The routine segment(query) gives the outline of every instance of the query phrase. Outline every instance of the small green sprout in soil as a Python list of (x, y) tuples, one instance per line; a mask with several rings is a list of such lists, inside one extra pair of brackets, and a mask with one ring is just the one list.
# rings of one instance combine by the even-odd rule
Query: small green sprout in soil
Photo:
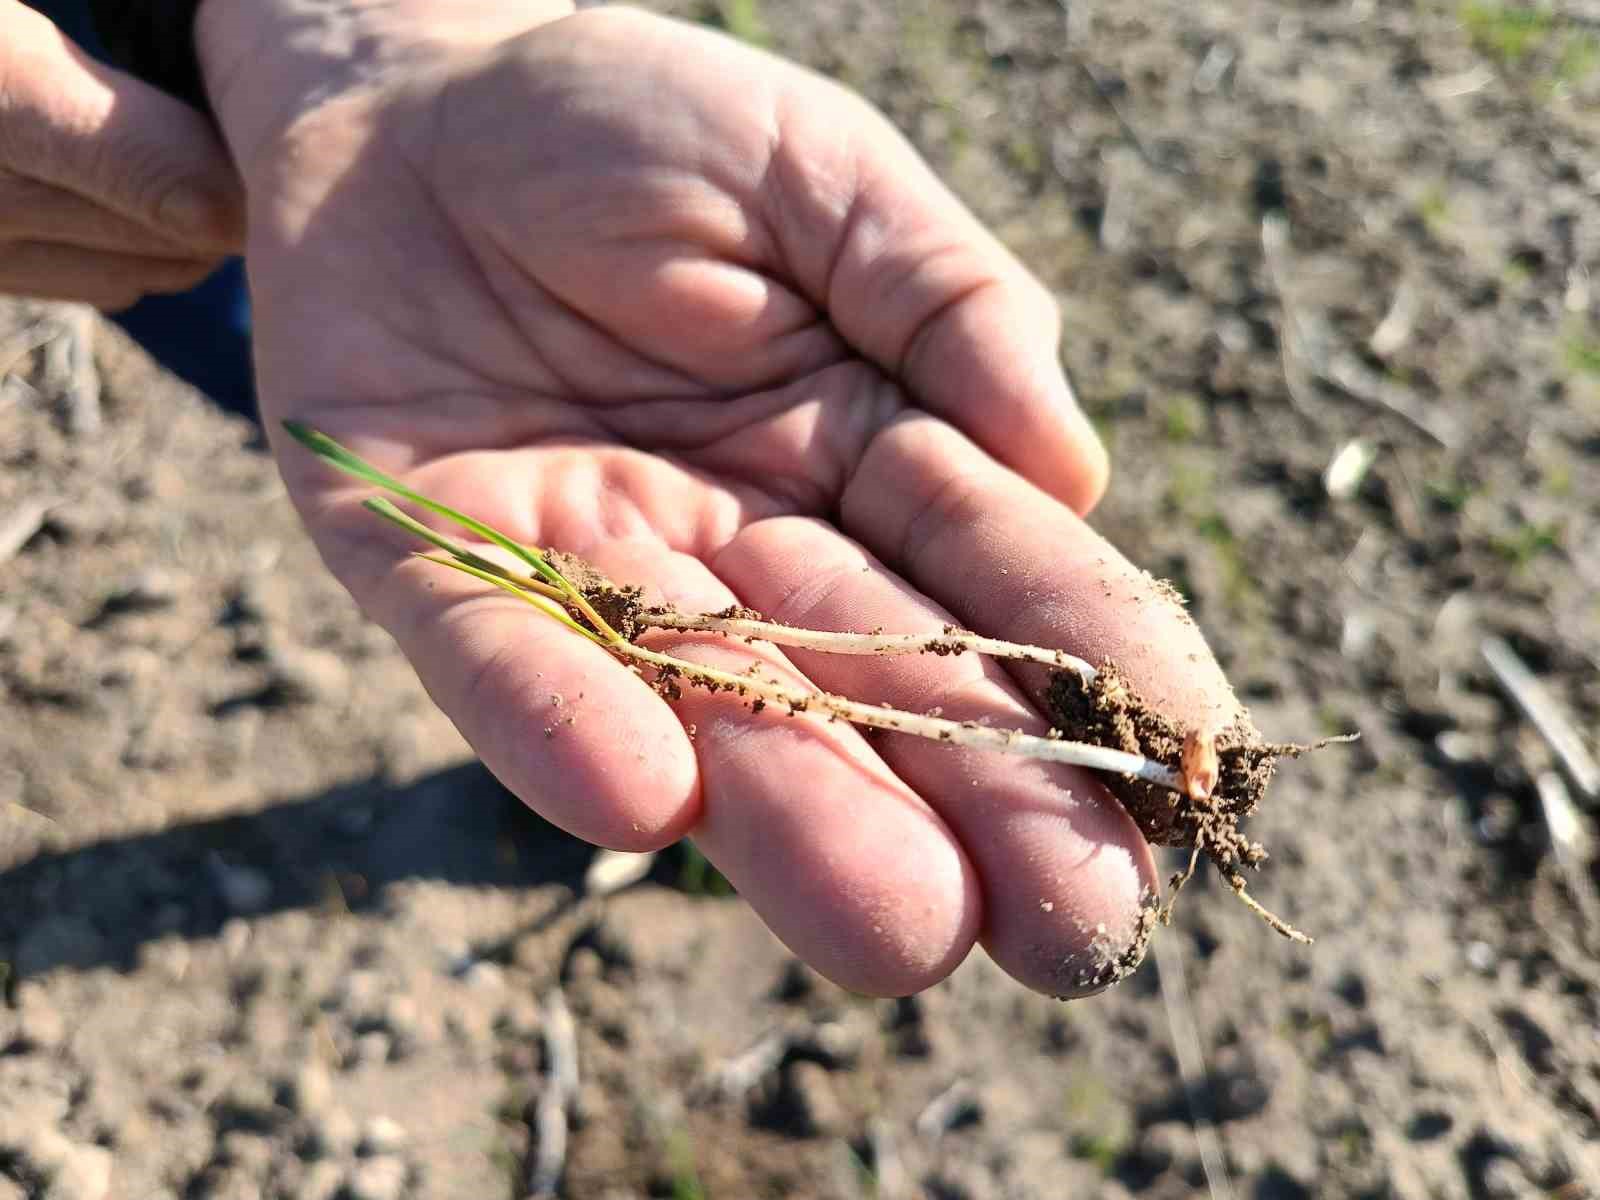
[(1571, 373), (1592, 376), (1600, 376), (1600, 337), (1587, 336), (1580, 334), (1571, 334), (1562, 342), (1562, 354), (1565, 365)]
[(1512, 530), (1494, 535), (1490, 540), (1491, 547), (1503, 559), (1517, 569), (1525, 568), (1542, 555), (1559, 550), (1561, 543), (1562, 525), (1558, 522), (1518, 523)]
[(1162, 416), (1163, 435), (1167, 441), (1178, 444), (1187, 444), (1196, 440), (1205, 432), (1206, 412), (1203, 406), (1194, 396), (1180, 393), (1169, 398), (1164, 406)]
[(684, 839), (679, 845), (679, 865), (677, 875), (677, 885), (680, 890), (690, 895), (725, 897), (735, 894), (735, 888), (690, 840)]
[[(1282, 935), (1308, 944), (1311, 939), (1262, 907), (1248, 894), (1243, 869), (1260, 867), (1266, 851), (1240, 834), (1239, 821), (1257, 809), (1278, 760), (1355, 737), (1328, 738), (1308, 746), (1266, 743), (1245, 715), (1221, 730), (1187, 729), (1145, 705), (1110, 661), (1098, 667), (1059, 650), (1008, 642), (949, 626), (936, 633), (862, 633), (807, 630), (772, 622), (744, 607), (700, 614), (644, 604), (639, 587), (616, 585), (573, 554), (528, 547), (474, 518), (424, 496), (360, 458), (328, 436), (297, 422), (284, 422), (289, 433), (328, 464), (461, 526), (511, 556), (520, 566), (511, 569), (432, 529), (382, 497), (367, 499), (364, 507), (443, 552), (417, 556), (502, 590), (645, 673), (659, 693), (671, 701), (687, 686), (734, 695), (754, 712), (773, 706), (792, 715), (804, 712), (974, 749), (990, 750), (1098, 770), (1152, 844), (1192, 849), (1188, 867), (1172, 879), (1172, 894), (1159, 916), (1169, 922), (1173, 899), (1204, 855), (1215, 865), (1239, 899)], [(970, 652), (1050, 667), (1046, 707), (1053, 727), (1048, 737), (919, 714), (785, 682), (756, 670), (735, 674), (648, 649), (634, 640), (648, 628), (711, 632), (743, 640), (852, 655), (953, 654)]]
[(1505, 65), (1518, 64), (1544, 42), (1555, 26), (1555, 14), (1543, 8), (1488, 2), (1470, 2), (1461, 5), (1460, 18), (1475, 49)]
[(1600, 39), (1588, 32), (1577, 32), (1569, 35), (1563, 42), (1557, 62), (1554, 78), (1555, 84), (1573, 87), (1584, 84), (1600, 67)]
[(722, 29), (732, 36), (748, 44), (762, 48), (771, 47), (771, 37), (759, 0), (717, 0), (705, 17), (705, 22)]

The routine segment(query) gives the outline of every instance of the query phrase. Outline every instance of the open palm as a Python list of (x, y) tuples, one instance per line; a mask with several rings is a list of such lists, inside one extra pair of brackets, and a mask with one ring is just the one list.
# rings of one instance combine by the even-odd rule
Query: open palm
[[(1196, 631), (1155, 598), (1146, 580), (1078, 519), (1104, 487), (1105, 461), (1056, 364), (1057, 314), (1048, 294), (958, 205), (878, 115), (826, 81), (709, 33), (637, 13), (598, 9), (317, 106), (246, 160), (263, 417), (315, 424), (419, 488), (528, 542), (569, 551), (687, 611), (747, 604), (780, 621), (825, 628), (936, 630), (946, 622), (1119, 661), (1145, 693), (1180, 717), (1231, 716), (1233, 700)], [(551, 821), (603, 845), (646, 850), (690, 833), (788, 945), (834, 979), (864, 992), (909, 992), (943, 978), (981, 937), (1000, 965), (1033, 987), (1065, 996), (1102, 986), (1156, 880), (1148, 848), (1123, 811), (1088, 774), (744, 708), (731, 698), (692, 693), (671, 705), (615, 660), (512, 601), (413, 559), (356, 504), (362, 494), (280, 439), (283, 474), (326, 559), (366, 610), (395, 635), (434, 697), (501, 779)], [(676, 654), (740, 671), (753, 659), (862, 699), (1042, 731), (1029, 679), (971, 658), (840, 659), (688, 635), (655, 633)]]

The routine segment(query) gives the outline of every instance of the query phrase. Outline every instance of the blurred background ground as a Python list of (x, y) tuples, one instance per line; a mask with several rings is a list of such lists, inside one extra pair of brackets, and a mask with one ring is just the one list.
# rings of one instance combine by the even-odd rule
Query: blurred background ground
[(1066, 362), (1112, 449), (1117, 476), (1094, 522), (1140, 564), (1176, 580), (1269, 737), (1362, 729), (1360, 746), (1287, 767), (1252, 831), (1274, 851), (1256, 894), (1320, 940), (1310, 952), (1280, 941), (1213, 884), (1196, 887), (1145, 969), (1110, 995), (1066, 1006), (1021, 991), (977, 954), (950, 982), (905, 1002), (855, 998), (808, 974), (687, 853), (664, 857), (644, 884), (600, 901), (581, 896), (590, 854), (510, 802), (429, 704), (387, 638), (365, 624), (317, 563), (249, 426), (163, 374), (109, 325), (88, 328), (102, 390), (93, 402), (62, 350), (29, 344), (70, 319), (59, 309), (0, 303), (0, 690), (0, 1200), (85, 1197), (367, 1200), (525, 1196), (571, 1024), (580, 1070), (559, 1194), (575, 1197), (1311, 1197), (1582, 1198), (1600, 1177), (1600, 931), (1584, 924), (1592, 856), (1564, 875), (1542, 802), (1561, 779), (1584, 821), (1597, 805), (1496, 684), (1480, 646), (1502, 638), (1592, 744), (1600, 707), (1600, 219), (1600, 4), (1152, 2), (682, 2), (658, 6), (797, 57), (869, 95), (1064, 301)]

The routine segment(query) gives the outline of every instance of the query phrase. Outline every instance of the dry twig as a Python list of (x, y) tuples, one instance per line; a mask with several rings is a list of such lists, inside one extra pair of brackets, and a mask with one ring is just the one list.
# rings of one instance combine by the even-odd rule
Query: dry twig
[(1282, 347), (1286, 379), (1293, 400), (1303, 412), (1307, 407), (1297, 382), (1300, 363), (1315, 376), (1355, 398), (1388, 409), (1448, 449), (1456, 446), (1461, 435), (1455, 418), (1401, 383), (1373, 371), (1358, 355), (1339, 343), (1332, 329), (1319, 314), (1303, 312), (1296, 306), (1289, 281), (1294, 276), (1288, 219), (1278, 212), (1263, 216), (1261, 237), (1264, 259), (1283, 308)]
[(594, 898), (608, 896), (632, 886), (645, 878), (652, 868), (656, 857), (655, 852), (630, 853), (601, 848), (594, 856), (584, 874), (583, 889), (585, 895)]
[(743, 1052), (717, 1066), (694, 1090), (698, 1095), (723, 1099), (736, 1099), (746, 1094), (781, 1065), (790, 1048), (792, 1035), (789, 1031), (775, 1030), (764, 1035)]
[(1600, 797), (1600, 766), (1586, 748), (1580, 735), (1555, 700), (1549, 695), (1523, 661), (1503, 639), (1491, 636), (1484, 639), (1480, 648), (1482, 655), (1502, 687), (1549, 745), (1583, 795), (1591, 800)]
[(1419, 304), (1418, 289), (1408, 280), (1403, 280), (1397, 288), (1388, 311), (1370, 337), (1368, 345), (1373, 354), (1382, 359), (1386, 359), (1406, 344), (1412, 334)]
[(1212, 1200), (1232, 1200), (1233, 1191), (1216, 1128), (1206, 1108), (1204, 1086), (1206, 1073), (1203, 1054), (1188, 995), (1181, 947), (1174, 938), (1152, 939), (1161, 992), (1180, 1076), (1194, 1129), (1203, 1170)]
[(867, 1136), (872, 1159), (873, 1194), (877, 1200), (900, 1200), (911, 1193), (909, 1177), (901, 1158), (892, 1128), (887, 1121), (877, 1118), (870, 1123)]
[(60, 337), (65, 331), (65, 327), (59, 322), (47, 317), (41, 317), (30, 324), (7, 332), (0, 340), (0, 378), (8, 377), (23, 358)]
[(87, 304), (60, 305), (60, 334), (47, 344), (43, 376), (46, 394), (59, 401), (63, 407), (63, 421), (67, 430), (74, 435), (89, 436), (97, 434), (102, 425), (101, 380), (93, 355), (95, 311)]
[(1583, 925), (1582, 940), (1592, 946), (1596, 937), (1600, 935), (1600, 893), (1590, 872), (1590, 866), (1594, 858), (1594, 837), (1583, 814), (1579, 812), (1559, 774), (1553, 771), (1545, 771), (1538, 776), (1536, 783), (1542, 811), (1550, 836), (1557, 864), (1577, 905)]
[(935, 1141), (977, 1112), (979, 1108), (978, 1096), (969, 1082), (958, 1079), (933, 1098), (915, 1118), (914, 1128), (918, 1136), (930, 1141)]
[(42, 527), (51, 507), (48, 503), (34, 499), (24, 499), (13, 508), (11, 513), (0, 519), (0, 564), (6, 563), (18, 553)]
[(579, 1064), (575, 1022), (560, 990), (556, 989), (545, 999), (543, 1033), (548, 1066), (546, 1080), (535, 1104), (532, 1124), (536, 1144), (527, 1164), (526, 1200), (540, 1200), (557, 1195), (564, 1170), (568, 1140), (569, 1110), (579, 1088)]

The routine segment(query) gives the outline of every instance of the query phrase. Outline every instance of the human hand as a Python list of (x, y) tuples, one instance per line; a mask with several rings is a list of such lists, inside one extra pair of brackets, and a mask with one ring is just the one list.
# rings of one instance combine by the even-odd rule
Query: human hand
[[(964, 211), (885, 122), (856, 98), (815, 76), (702, 30), (624, 10), (594, 9), (519, 32), (403, 39), (359, 65), (302, 55), (242, 76), (238, 46), (270, 45), (256, 0), (210, 0), (200, 15), (202, 58), (251, 198), (250, 249), (262, 406), (289, 488), (326, 560), (365, 609), (394, 635), (433, 696), (499, 777), (548, 819), (595, 843), (643, 851), (690, 834), (790, 948), (846, 987), (885, 995), (917, 990), (949, 974), (979, 937), (1004, 969), (1039, 991), (1072, 996), (1104, 986), (1158, 880), (1149, 850), (1127, 814), (1089, 773), (740, 707), (731, 697), (692, 692), (670, 705), (606, 653), (505, 598), (407, 556), (358, 505), (362, 494), (277, 434), (283, 417), (318, 426), (418, 489), (531, 543), (569, 551), (687, 611), (747, 604), (780, 621), (822, 628), (937, 630), (947, 622), (1118, 663), (1149, 700), (1192, 725), (1233, 716), (1234, 699), (1194, 626), (1078, 517), (1103, 490), (1106, 462), (1056, 363), (1057, 311), (1043, 288)], [(1041, 732), (1035, 678), (971, 658), (845, 659), (658, 632), (649, 644), (738, 671), (756, 657), (848, 696)]]
[(109, 310), (129, 306), (145, 294), (183, 290), (203, 279), (223, 256), (238, 249), (243, 231), (242, 191), (220, 141), (201, 114), (128, 75), (97, 64), (64, 37), (49, 20), (15, 0), (0, 0), (0, 291), (49, 298), (81, 300)]

